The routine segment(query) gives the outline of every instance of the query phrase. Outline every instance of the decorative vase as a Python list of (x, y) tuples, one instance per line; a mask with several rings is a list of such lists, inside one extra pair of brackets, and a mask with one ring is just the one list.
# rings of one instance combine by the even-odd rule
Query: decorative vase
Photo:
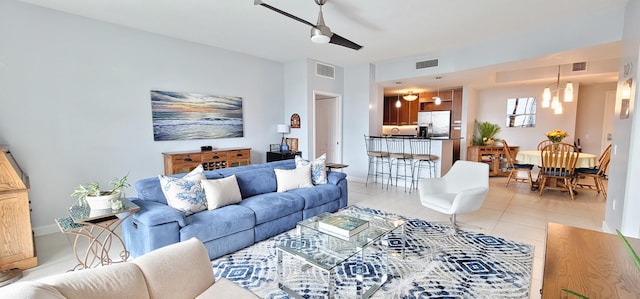
[(86, 200), (89, 205), (90, 209), (112, 209), (112, 202), (115, 200), (120, 200), (120, 196), (121, 196), (120, 190), (117, 190), (111, 194), (107, 195), (95, 196), (86, 196)]

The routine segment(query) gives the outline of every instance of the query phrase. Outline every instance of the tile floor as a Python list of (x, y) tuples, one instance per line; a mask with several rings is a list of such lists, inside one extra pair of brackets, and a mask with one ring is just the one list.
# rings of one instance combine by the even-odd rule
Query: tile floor
[[(535, 246), (535, 253), (530, 298), (540, 298), (539, 291), (542, 279), (546, 222), (555, 222), (600, 231), (604, 217), (605, 202), (602, 196), (593, 191), (581, 191), (575, 201), (571, 201), (566, 193), (552, 190), (548, 191), (541, 197), (536, 192), (532, 192), (526, 183), (510, 183), (509, 187), (505, 189), (506, 178), (490, 178), (490, 192), (482, 208), (478, 211), (458, 216), (458, 222), (463, 229), (476, 231), (530, 244)], [(382, 188), (380, 184), (371, 184), (367, 187), (362, 183), (349, 181), (349, 204), (379, 209), (410, 217), (421, 218), (431, 221), (448, 222), (447, 216), (422, 207), (419, 201), (417, 191), (405, 192), (403, 187)], [(74, 267), (76, 263), (71, 249), (73, 241), (72, 236), (57, 233), (36, 237), (36, 244), (39, 266), (25, 271), (22, 280), (32, 280), (53, 274), (64, 272)]]

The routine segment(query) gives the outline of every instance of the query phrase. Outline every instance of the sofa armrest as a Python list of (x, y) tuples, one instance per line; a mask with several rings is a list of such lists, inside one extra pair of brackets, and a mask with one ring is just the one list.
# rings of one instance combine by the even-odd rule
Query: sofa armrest
[(339, 184), (341, 180), (345, 180), (346, 178), (346, 174), (341, 172), (338, 172), (331, 171), (327, 172), (327, 182), (330, 184), (338, 185)]
[(131, 201), (140, 207), (140, 210), (131, 216), (135, 220), (149, 227), (172, 222), (178, 222), (179, 226), (183, 227), (187, 225), (185, 217), (183, 213), (167, 205), (157, 202), (135, 199)]

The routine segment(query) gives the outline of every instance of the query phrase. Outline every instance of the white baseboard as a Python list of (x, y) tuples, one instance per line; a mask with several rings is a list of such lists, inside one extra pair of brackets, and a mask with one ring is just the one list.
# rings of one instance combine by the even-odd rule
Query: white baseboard
[(52, 225), (48, 225), (36, 227), (33, 228), (34, 234), (36, 237), (60, 232), (60, 230), (56, 224), (50, 224)]

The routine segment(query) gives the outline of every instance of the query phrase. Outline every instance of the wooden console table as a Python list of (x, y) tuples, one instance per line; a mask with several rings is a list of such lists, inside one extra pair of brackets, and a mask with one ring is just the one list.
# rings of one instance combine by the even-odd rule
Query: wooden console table
[[(467, 150), (467, 161), (484, 162), (488, 164), (490, 168), (489, 172), (490, 176), (508, 176), (510, 172), (507, 169), (506, 157), (505, 156), (503, 146), (469, 146)], [(519, 150), (519, 146), (508, 146), (513, 156), (515, 157)]]
[(162, 153), (164, 162), (164, 171), (166, 175), (189, 172), (199, 165), (203, 166), (204, 170), (211, 170), (252, 164), (250, 154), (251, 148), (222, 148), (209, 151), (193, 151), (171, 152)]
[[(618, 235), (573, 227), (550, 222), (547, 226), (547, 233), (542, 294), (542, 298), (576, 298), (572, 295), (568, 296), (560, 289), (565, 288), (579, 293), (591, 298), (640, 298), (640, 270), (636, 268), (632, 259)], [(627, 238), (636, 252), (640, 252), (640, 239)]]

